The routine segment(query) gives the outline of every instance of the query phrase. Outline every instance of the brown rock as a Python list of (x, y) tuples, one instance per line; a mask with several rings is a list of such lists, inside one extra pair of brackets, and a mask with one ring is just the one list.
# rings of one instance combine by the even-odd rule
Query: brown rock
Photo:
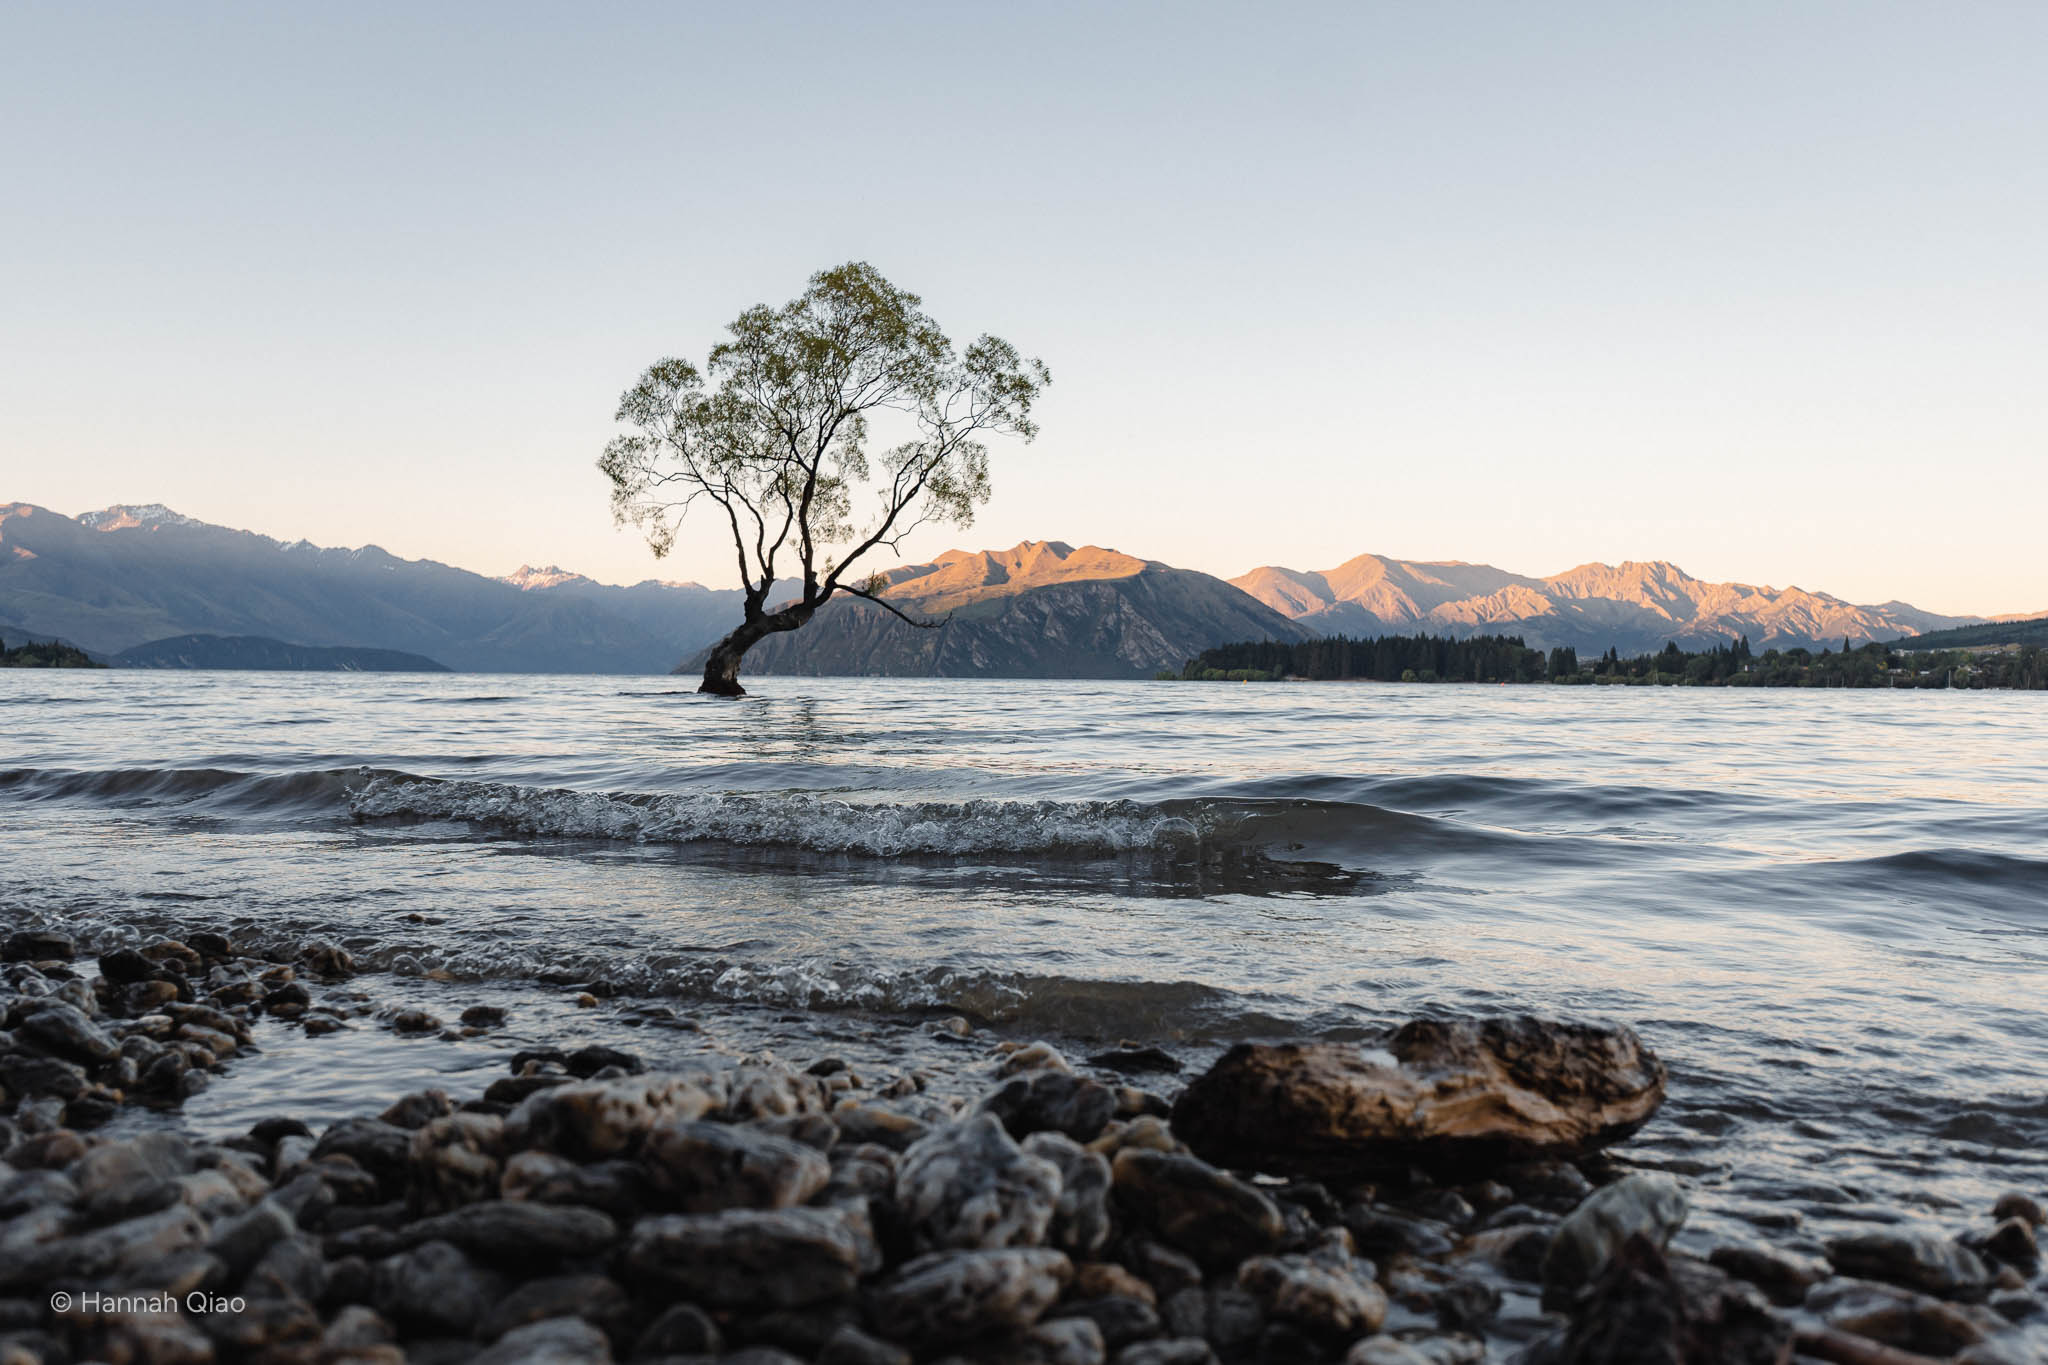
[(1277, 1250), (1287, 1230), (1280, 1208), (1260, 1190), (1193, 1157), (1132, 1148), (1120, 1152), (1112, 1165), (1115, 1198), (1133, 1222), (1154, 1232), (1160, 1241), (1211, 1268), (1231, 1267), (1248, 1257)]
[(657, 1120), (672, 1116), (684, 1122), (699, 1119), (725, 1103), (726, 1078), (706, 1071), (641, 1075), (606, 1081), (595, 1080), (555, 1086), (527, 1096), (505, 1120), (507, 1150), (536, 1148), (580, 1160), (617, 1156), (635, 1151)]
[(1523, 1017), (1411, 1021), (1376, 1047), (1330, 1043), (1237, 1046), (1185, 1091), (1174, 1108), (1173, 1129), (1196, 1153), (1220, 1165), (1321, 1178), (1344, 1179), (1418, 1166), (1442, 1173), (1477, 1176), (1512, 1162), (1584, 1156), (1633, 1134), (1655, 1113), (1664, 1096), (1665, 1068), (1628, 1028)]

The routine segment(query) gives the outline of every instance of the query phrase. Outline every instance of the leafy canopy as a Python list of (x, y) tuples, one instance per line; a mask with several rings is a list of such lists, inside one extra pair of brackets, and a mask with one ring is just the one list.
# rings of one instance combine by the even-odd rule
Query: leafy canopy
[[(904, 537), (927, 522), (966, 526), (990, 490), (986, 434), (1035, 437), (1031, 408), (1051, 379), (1044, 365), (986, 334), (959, 352), (913, 294), (893, 286), (870, 264), (855, 262), (815, 274), (803, 294), (778, 309), (760, 304), (740, 314), (701, 370), (679, 357), (659, 360), (622, 397), (616, 418), (633, 430), (610, 441), (598, 465), (611, 482), (615, 518), (641, 527), (657, 557), (670, 551), (688, 513), (701, 508), (722, 522), (733, 542), (750, 620), (759, 615), (779, 573), (801, 578), (803, 606), (814, 609), (837, 591), (875, 600), (880, 580), (850, 577), (856, 561), (879, 547), (897, 548)], [(871, 423), (905, 438), (879, 451), (870, 450)]]

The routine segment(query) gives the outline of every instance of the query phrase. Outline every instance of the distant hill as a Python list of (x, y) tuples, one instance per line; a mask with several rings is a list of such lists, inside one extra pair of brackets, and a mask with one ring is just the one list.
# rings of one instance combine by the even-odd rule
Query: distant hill
[(120, 668), (291, 671), (446, 672), (451, 670), (431, 658), (401, 651), (367, 648), (301, 646), (263, 637), (245, 636), (184, 635), (133, 647), (114, 656), (113, 664)]
[(2002, 645), (2029, 645), (2048, 646), (2048, 616), (2025, 619), (2008, 618), (1905, 638), (1897, 642), (1911, 649), (1936, 650)]
[[(735, 589), (713, 590), (694, 583), (646, 580), (630, 585), (608, 585), (552, 565), (543, 568), (523, 567), (500, 581), (519, 587), (538, 601), (551, 604), (584, 603), (611, 618), (628, 621), (652, 637), (672, 643), (662, 671), (684, 654), (711, 643), (740, 623), (742, 593)], [(797, 593), (797, 584), (778, 584), (778, 590)]]
[[(836, 599), (800, 631), (770, 637), (747, 654), (746, 673), (757, 674), (1082, 678), (1148, 677), (1214, 645), (1240, 639), (1298, 639), (1308, 634), (1285, 617), (1211, 575), (1176, 568), (1093, 546), (1077, 549), (1057, 541), (1024, 542), (1006, 551), (952, 551), (929, 563), (887, 572), (886, 600), (913, 617), (949, 621), (940, 629), (918, 630), (860, 599)], [(701, 655), (677, 671), (701, 668)]]
[(59, 637), (106, 656), (149, 642), (187, 635), (252, 636), (313, 646), (373, 647), (426, 656), (461, 671), (661, 674), (739, 619), (739, 592), (657, 582), (616, 589), (564, 574), (560, 583), (519, 585), (430, 561), (403, 560), (378, 548), (329, 549), (211, 525), (155, 505), (123, 505), (73, 518), (24, 503), (0, 505), (0, 633)]
[(1528, 577), (1478, 563), (1401, 561), (1367, 553), (1324, 572), (1264, 566), (1230, 581), (1317, 635), (1368, 636), (1422, 631), (1462, 638), (1485, 633), (1521, 635), (1532, 648), (1573, 647), (1584, 653), (1616, 648), (1624, 654), (1654, 651), (1667, 642), (1702, 647), (1746, 634), (1756, 648), (1894, 639), (1903, 633), (1971, 624), (1982, 618), (1943, 616), (1897, 602), (1862, 607), (1819, 592), (1698, 580), (1667, 561), (1628, 562), (1618, 566), (1587, 564), (1548, 578)]

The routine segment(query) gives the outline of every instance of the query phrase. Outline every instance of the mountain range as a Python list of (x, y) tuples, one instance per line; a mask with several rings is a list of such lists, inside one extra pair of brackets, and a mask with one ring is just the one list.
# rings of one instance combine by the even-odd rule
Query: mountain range
[(1533, 647), (1573, 646), (1582, 653), (1615, 647), (1624, 655), (1654, 651), (1670, 640), (1689, 648), (1747, 635), (1754, 647), (1887, 641), (1983, 620), (1928, 612), (1898, 601), (1868, 607), (1793, 586), (1784, 589), (1699, 580), (1667, 561), (1586, 564), (1546, 578), (1528, 577), (1478, 563), (1402, 561), (1366, 553), (1328, 570), (1306, 572), (1275, 566), (1257, 568), (1230, 582), (1318, 635), (1441, 634), (1458, 637), (1484, 633), (1517, 634)]
[[(1219, 643), (1344, 633), (1515, 634), (1535, 646), (1632, 653), (1748, 635), (1754, 647), (1881, 640), (1983, 624), (1983, 618), (1938, 615), (1898, 602), (1862, 606), (1816, 591), (1703, 581), (1666, 562), (1586, 565), (1543, 579), (1475, 563), (1405, 561), (1367, 554), (1320, 572), (1266, 565), (1230, 581), (1108, 549), (1046, 540), (997, 551), (958, 551), (884, 572), (887, 600), (908, 616), (946, 624), (918, 631), (864, 600), (836, 599), (801, 631), (769, 638), (748, 655), (748, 673), (1062, 677), (1145, 677)], [(172, 641), (130, 657), (166, 661), (230, 657), (175, 636), (263, 637), (266, 645), (406, 651), (466, 672), (658, 673), (682, 666), (740, 619), (740, 592), (658, 580), (611, 586), (549, 564), (495, 578), (427, 560), (403, 560), (377, 547), (331, 549), (208, 524), (155, 505), (121, 505), (74, 517), (20, 502), (0, 506), (0, 637), (66, 640), (105, 658)]]
[(462, 672), (664, 673), (684, 653), (715, 637), (740, 611), (738, 591), (651, 582), (616, 588), (568, 576), (552, 584), (500, 580), (432, 561), (400, 559), (375, 546), (334, 550), (211, 525), (155, 505), (122, 505), (72, 518), (27, 503), (0, 505), (0, 635), (60, 638), (103, 657), (180, 635), (255, 636), (296, 645), (387, 649), (425, 656)]
[[(952, 551), (929, 563), (887, 571), (885, 599), (909, 616), (943, 624), (914, 630), (881, 607), (859, 599), (835, 599), (800, 631), (771, 636), (747, 654), (747, 672), (763, 674), (1082, 678), (1148, 677), (1215, 645), (1241, 640), (1306, 638), (1311, 632), (1214, 576), (1137, 558), (1114, 550), (1052, 541), (1025, 541), (1005, 551)], [(692, 660), (677, 671), (690, 671), (702, 661)]]

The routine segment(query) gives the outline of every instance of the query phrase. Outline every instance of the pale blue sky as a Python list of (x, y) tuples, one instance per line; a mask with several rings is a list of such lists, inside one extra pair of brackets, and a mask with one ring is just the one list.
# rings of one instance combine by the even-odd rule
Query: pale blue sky
[(1231, 575), (1264, 562), (1322, 568), (1365, 550), (1550, 573), (1590, 559), (1673, 558), (1694, 573), (1977, 613), (2048, 609), (2048, 5), (2000, 4), (805, 5), (40, 5), (0, 8), (0, 493), (74, 513), (116, 501), (160, 501), (212, 521), (502, 571), (548, 560), (616, 581), (654, 575), (722, 582), (730, 556), (708, 526), (662, 566), (609, 521), (595, 460), (618, 392), (659, 354), (700, 355), (743, 305), (788, 298), (814, 268), (863, 257), (915, 291), (955, 334), (998, 331), (1054, 369), (1038, 444), (996, 451), (997, 497), (971, 531), (922, 537), (913, 555), (1051, 536)]

